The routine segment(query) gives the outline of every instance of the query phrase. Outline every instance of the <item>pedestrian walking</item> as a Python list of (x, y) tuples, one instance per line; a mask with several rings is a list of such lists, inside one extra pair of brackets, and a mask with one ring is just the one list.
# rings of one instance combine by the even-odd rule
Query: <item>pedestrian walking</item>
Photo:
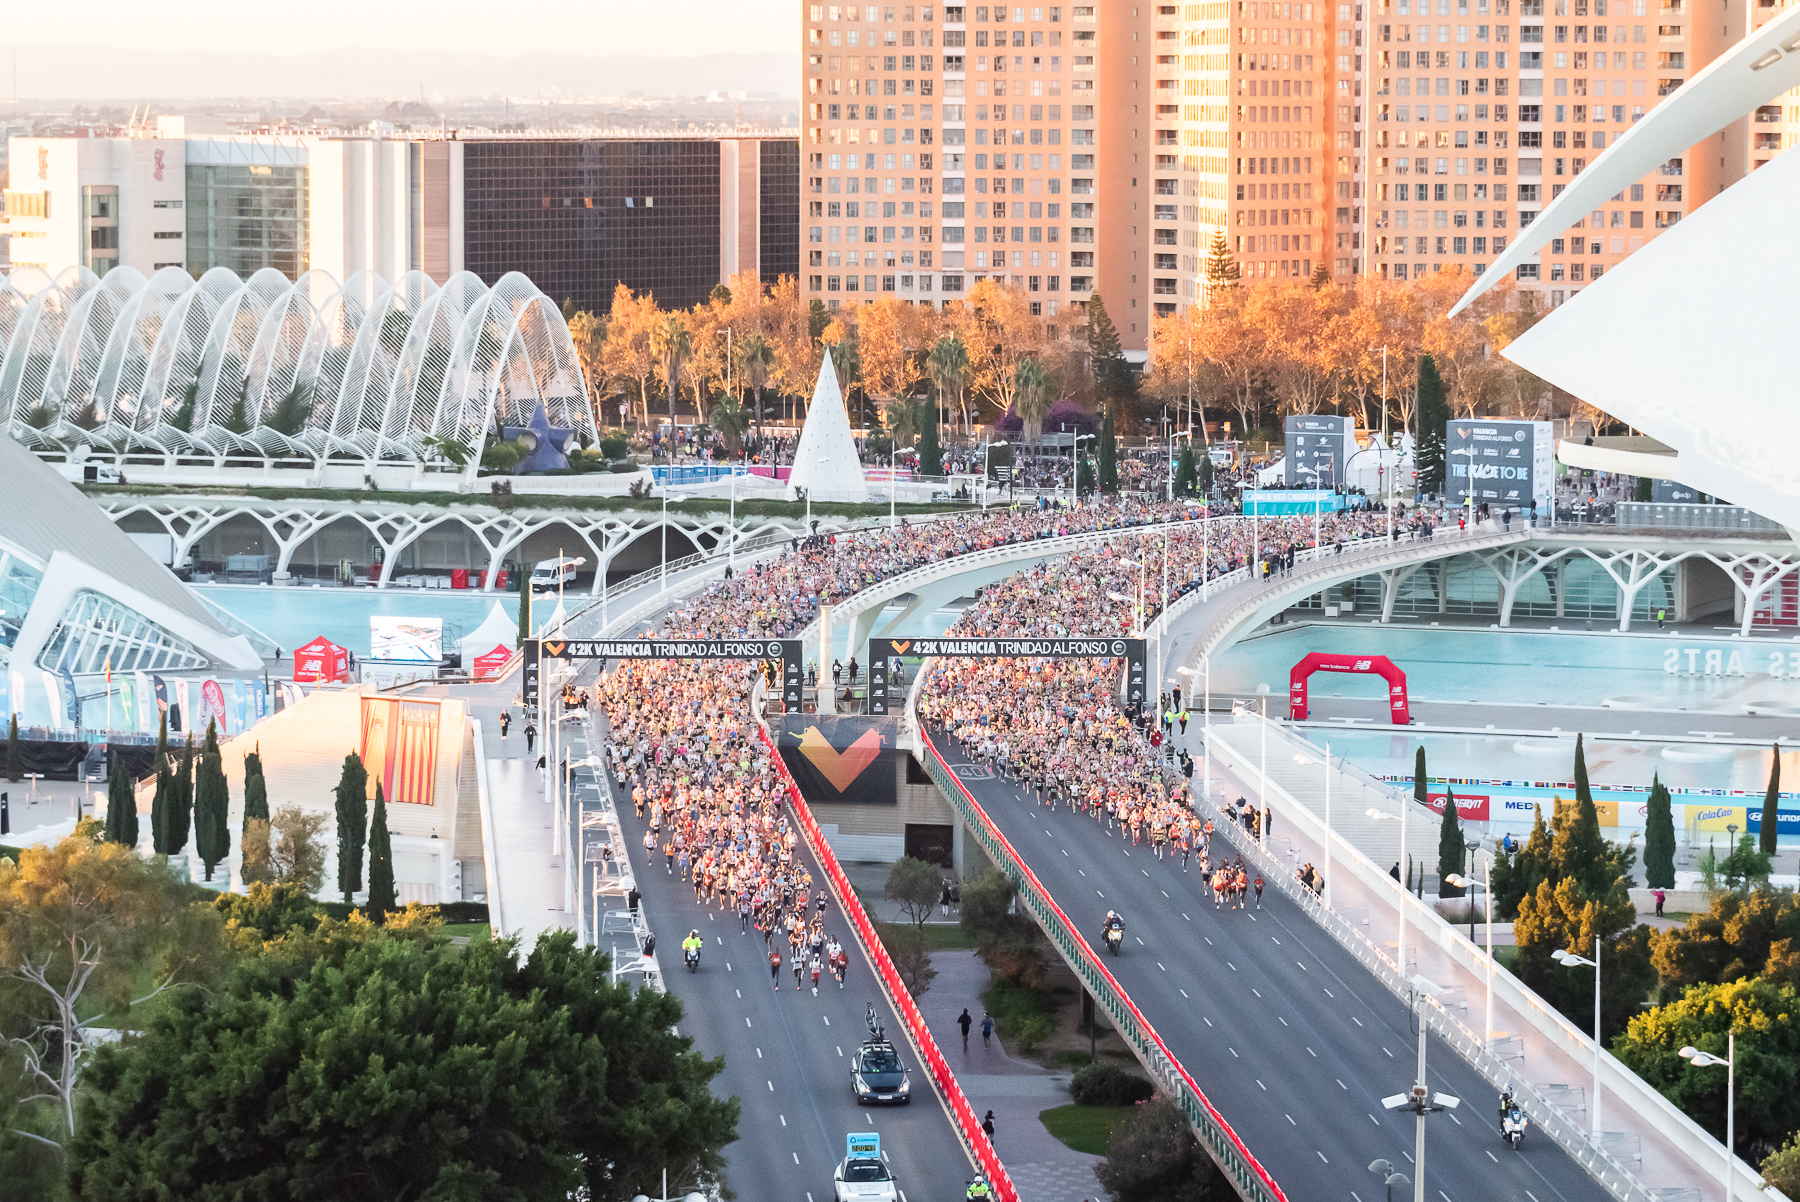
[(965, 1006), (956, 1022), (961, 1028), (963, 1050), (967, 1052), (968, 1048), (969, 1033), (974, 1021)]
[(991, 1038), (994, 1028), (994, 1022), (991, 1015), (985, 1012), (981, 1021), (981, 1032), (985, 1049), (991, 1048)]
[(1664, 905), (1666, 897), (1666, 892), (1663, 888), (1659, 887), (1653, 890), (1653, 894), (1655, 905), (1655, 916), (1660, 917), (1664, 917)]
[(533, 751), (538, 732), (534, 723), (528, 723), (524, 731), (524, 733), (527, 743), (527, 750), (529, 756)]
[(987, 1110), (983, 1120), (982, 1127), (985, 1133), (991, 1140), (995, 1133), (994, 1110)]
[(511, 722), (510, 710), (503, 709), (499, 716), (499, 723), (501, 738), (504, 740), (507, 736)]

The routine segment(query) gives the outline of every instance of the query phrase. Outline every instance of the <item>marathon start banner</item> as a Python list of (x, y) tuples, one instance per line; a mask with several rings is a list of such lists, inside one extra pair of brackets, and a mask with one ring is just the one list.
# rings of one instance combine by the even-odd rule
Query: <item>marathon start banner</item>
[(665, 659), (781, 661), (782, 694), (785, 708), (791, 712), (800, 710), (804, 668), (803, 643), (799, 640), (765, 639), (581, 639), (547, 638), (525, 640), (522, 646), (525, 668), (525, 705), (535, 708), (538, 700), (538, 663), (543, 660)]
[(808, 803), (896, 805), (900, 754), (896, 749), (899, 718), (789, 713), (777, 719), (776, 742), (781, 755)]
[(1069, 636), (1045, 638), (869, 638), (871, 715), (886, 715), (890, 707), (904, 704), (901, 696), (890, 696), (889, 681), (891, 664), (900, 657), (1013, 658), (1097, 658), (1116, 657), (1125, 659), (1124, 699), (1126, 712), (1135, 718), (1141, 711), (1146, 699), (1147, 643), (1143, 638)]

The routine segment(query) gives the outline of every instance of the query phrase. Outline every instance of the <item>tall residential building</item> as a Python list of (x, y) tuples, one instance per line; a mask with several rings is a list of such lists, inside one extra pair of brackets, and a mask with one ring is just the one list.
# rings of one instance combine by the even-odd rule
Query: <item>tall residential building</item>
[[(1222, 232), (1246, 280), (1308, 278), (1321, 266), (1340, 283), (1362, 274), (1406, 281), (1458, 267), (1478, 274), (1575, 174), (1651, 107), (1777, 9), (1769, 3), (1699, 14), (1696, 0), (1229, 0), (1168, 4), (1100, 0), (1088, 5), (803, 5), (802, 291), (834, 308), (892, 293), (915, 303), (942, 303), (987, 277), (1016, 284), (1047, 317), (1103, 294), (1128, 349), (1143, 349), (1151, 317), (1200, 300), (1208, 246)], [(1518, 284), (1556, 305), (1779, 149), (1800, 119), (1800, 101), (1767, 106), (1626, 189), (1520, 270)]]
[(424, 137), (382, 133), (266, 137), (189, 135), (177, 127), (160, 136), (105, 138), (12, 138), (9, 148), (14, 167), (4, 199), (14, 265), (56, 272), (80, 265), (101, 275), (125, 265), (147, 276), (164, 267), (181, 266), (196, 276), (220, 266), (246, 277), (268, 268), (294, 279), (316, 267), (343, 281), (365, 269), (392, 281), (418, 270), (441, 283), (457, 271), (469, 270), (491, 285), (509, 271), (523, 272), (547, 294), (589, 308), (606, 309), (617, 283), (653, 292), (664, 305), (689, 306), (740, 271), (752, 271), (768, 282), (793, 272), (799, 257), (797, 141), (791, 133), (537, 136), (458, 131)]

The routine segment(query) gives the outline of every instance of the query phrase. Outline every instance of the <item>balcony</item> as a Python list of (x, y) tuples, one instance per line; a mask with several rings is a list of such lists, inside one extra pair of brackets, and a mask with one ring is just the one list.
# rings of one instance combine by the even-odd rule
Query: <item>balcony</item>
[(1656, 94), (1660, 97), (1665, 97), (1670, 95), (1681, 86), (1684, 81), (1680, 79), (1659, 79)]

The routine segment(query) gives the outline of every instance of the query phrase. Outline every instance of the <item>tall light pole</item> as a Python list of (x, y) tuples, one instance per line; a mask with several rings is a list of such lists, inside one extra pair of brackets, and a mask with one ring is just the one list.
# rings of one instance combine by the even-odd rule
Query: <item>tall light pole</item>
[[(1403, 800), (1398, 819), (1400, 823), (1400, 840), (1399, 861), (1396, 865), (1396, 879), (1400, 894), (1398, 901), (1398, 926), (1396, 946), (1396, 963), (1400, 976), (1404, 978), (1406, 971), (1404, 939), (1406, 927), (1406, 908), (1409, 892), (1406, 881), (1397, 877), (1401, 864), (1406, 864), (1406, 822), (1407, 806)], [(1397, 816), (1371, 807), (1365, 811), (1367, 817), (1376, 821), (1394, 820)], [(1406, 874), (1410, 878), (1410, 865)]]
[(1601, 1069), (1602, 1065), (1601, 1026), (1601, 939), (1596, 935), (1594, 958), (1590, 960), (1562, 949), (1552, 952), (1552, 959), (1566, 967), (1590, 966), (1594, 968), (1594, 1095), (1590, 1111), (1592, 1118), (1592, 1135), (1597, 1144), (1602, 1131), (1601, 1118)]
[[(1493, 1036), (1493, 918), (1491, 882), (1492, 855), (1490, 853), (1481, 885), (1485, 891), (1486, 911), (1485, 945), (1486, 961), (1486, 997), (1484, 1015), (1483, 1048), (1487, 1047)], [(1462, 874), (1450, 874), (1445, 878), (1448, 883), (1471, 889), (1478, 883), (1471, 878)], [(1465, 845), (1473, 852), (1479, 852), (1479, 843)], [(1473, 943), (1473, 909), (1471, 905), (1471, 940)]]
[(1383, 1107), (1390, 1110), (1404, 1108), (1414, 1113), (1416, 1125), (1414, 1162), (1414, 1202), (1425, 1202), (1424, 1164), (1425, 1152), (1425, 1118), (1430, 1114), (1460, 1106), (1460, 1098), (1442, 1093), (1432, 1094), (1427, 1083), (1426, 1052), (1428, 1025), (1425, 1015), (1426, 998), (1441, 992), (1440, 988), (1422, 977), (1414, 977), (1411, 983), (1417, 1007), (1418, 1033), (1416, 1080), (1409, 1093), (1392, 1095), (1381, 1099)]
[(1723, 1065), (1728, 1069), (1727, 1088), (1727, 1128), (1725, 1146), (1725, 1202), (1732, 1202), (1734, 1186), (1735, 1166), (1734, 1134), (1735, 1052), (1735, 1027), (1728, 1030), (1728, 1055), (1722, 1058), (1710, 1053), (1703, 1052), (1692, 1046), (1685, 1046), (1678, 1052), (1679, 1056), (1689, 1061), (1691, 1067), (1698, 1068)]
[[(1389, 544), (1393, 542), (1393, 500), (1392, 493), (1394, 482), (1393, 477), (1398, 473), (1398, 457), (1396, 453), (1393, 473), (1387, 472), (1387, 466), (1383, 460), (1377, 469), (1384, 474), (1386, 486), (1384, 499), (1387, 511), (1387, 533)], [(1382, 349), (1382, 424), (1381, 439), (1383, 452), (1387, 451), (1388, 435), (1388, 348), (1384, 343)]]
[[(1332, 824), (1331, 813), (1331, 789), (1330, 746), (1327, 740), (1324, 750), (1324, 757), (1322, 761), (1324, 786), (1324, 818), (1325, 830), (1323, 842), (1324, 867), (1323, 872), (1324, 888), (1321, 899), (1325, 908), (1330, 909)], [(1302, 755), (1295, 755), (1295, 761), (1303, 765), (1312, 762)]]

